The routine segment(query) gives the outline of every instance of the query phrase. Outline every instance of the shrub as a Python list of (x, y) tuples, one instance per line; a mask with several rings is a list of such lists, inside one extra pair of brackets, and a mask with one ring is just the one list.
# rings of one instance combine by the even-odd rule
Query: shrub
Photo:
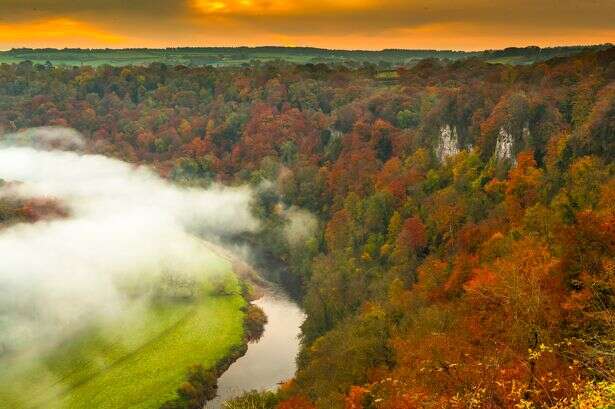
[(166, 402), (161, 407), (161, 409), (201, 409), (205, 406), (206, 402), (215, 398), (217, 391), (217, 378), (214, 372), (210, 370), (206, 370), (202, 365), (195, 365), (189, 368), (186, 381), (177, 389), (177, 398)]
[(225, 402), (223, 405), (223, 409), (274, 409), (276, 406), (279, 400), (276, 393), (269, 391), (261, 391), (251, 390), (253, 391), (246, 392), (238, 397)]
[(254, 304), (251, 304), (247, 307), (245, 321), (244, 319), (245, 336), (248, 342), (253, 342), (258, 341), (261, 337), (264, 331), (264, 327), (267, 322), (267, 317), (262, 309)]

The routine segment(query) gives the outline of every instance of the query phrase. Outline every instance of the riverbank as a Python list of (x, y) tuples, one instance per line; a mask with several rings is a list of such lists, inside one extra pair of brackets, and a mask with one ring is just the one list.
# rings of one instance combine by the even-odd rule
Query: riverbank
[(232, 264), (234, 272), (243, 280), (251, 285), (252, 291), (247, 297), (252, 304), (262, 309), (267, 317), (263, 335), (257, 342), (248, 344), (247, 350), (217, 379), (217, 397), (206, 404), (206, 409), (220, 409), (225, 401), (251, 390), (273, 390), (281, 383), (294, 377), (296, 369), (296, 360), (300, 347), (300, 328), (305, 318), (305, 314), (299, 305), (282, 286), (267, 281), (259, 271), (235, 253), (218, 245), (207, 242), (208, 248)]
[[(0, 407), (21, 408), (41, 407), (100, 408), (127, 407), (149, 409), (157, 408), (175, 395), (177, 389), (185, 379), (187, 369), (194, 364), (200, 364), (207, 368), (215, 366), (239, 345), (245, 344), (244, 333), (245, 302), (239, 282), (231, 272), (231, 263), (216, 256), (212, 258), (204, 271), (205, 287), (200, 295), (193, 299), (136, 302), (133, 307), (120, 315), (100, 321), (52, 347), (45, 354), (35, 354), (29, 350), (0, 356)], [(217, 275), (225, 277), (226, 294), (215, 292), (213, 280)], [(32, 356), (42, 356), (38, 360)]]
[(299, 338), (301, 325), (305, 318), (303, 311), (280, 287), (271, 284), (263, 289), (261, 297), (253, 302), (264, 311), (268, 318), (264, 333), (258, 342), (249, 344), (246, 353), (230, 366), (228, 370), (218, 379), (218, 396), (206, 405), (206, 409), (221, 409), (224, 401), (240, 395), (245, 391), (256, 390), (274, 390), (281, 383), (294, 377), (296, 369), (296, 359), (300, 346)]
[[(191, 368), (198, 366), (219, 378), (218, 396), (208, 407), (220, 407), (221, 402), (245, 390), (275, 388), (277, 383), (293, 376), (295, 369), (294, 362), (299, 346), (298, 335), (303, 316), (299, 307), (280, 289), (263, 279), (256, 270), (236, 254), (207, 242), (207, 246), (215, 256), (208, 268), (208, 284), (202, 295), (192, 300), (176, 300), (144, 305), (134, 312), (85, 330), (49, 351), (42, 360), (29, 360), (26, 353), (16, 357), (0, 356), (0, 401), (14, 408), (61, 406), (76, 408), (96, 406), (102, 408), (119, 407), (127, 402), (134, 408), (155, 409), (178, 397), (177, 390), (186, 381)], [(249, 314), (250, 303), (262, 308), (268, 318), (263, 338), (249, 345), (250, 338), (258, 338), (258, 323), (247, 328), (248, 315), (259, 318), (259, 314)], [(225, 276), (224, 280), (215, 280), (216, 273)], [(250, 291), (241, 282), (250, 283)]]
[(240, 309), (246, 304), (240, 295), (207, 297), (195, 304), (178, 304), (159, 306), (139, 312), (138, 318), (131, 317), (90, 329), (58, 346), (42, 360), (31, 360), (24, 356), (0, 364), (0, 401), (13, 408), (47, 407), (98, 408), (129, 407), (147, 409), (158, 408), (164, 402), (174, 396), (176, 390), (184, 380), (187, 368), (197, 363), (209, 368), (229, 354), (229, 349), (242, 343), (244, 315)]

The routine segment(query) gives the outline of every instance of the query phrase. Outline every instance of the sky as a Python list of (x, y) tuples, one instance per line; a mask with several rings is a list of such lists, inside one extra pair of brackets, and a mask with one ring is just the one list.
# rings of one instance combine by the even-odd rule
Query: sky
[(0, 0), (0, 49), (19, 47), (86, 47), (97, 48), (203, 46), (258, 46), (263, 45), (308, 46), (344, 49), (424, 48), (478, 50), (530, 45), (546, 46), (588, 44), (615, 42), (615, 0), (307, 0)]

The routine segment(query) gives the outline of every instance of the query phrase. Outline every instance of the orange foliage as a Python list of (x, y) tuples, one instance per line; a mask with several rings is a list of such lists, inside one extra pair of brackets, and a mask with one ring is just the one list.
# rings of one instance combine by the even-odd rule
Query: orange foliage
[(325, 238), (327, 246), (330, 250), (335, 250), (344, 249), (349, 243), (350, 237), (351, 239), (350, 233), (351, 217), (347, 210), (343, 209), (335, 213), (335, 214), (326, 226), (325, 233)]
[(358, 133), (354, 133), (347, 139), (341, 154), (329, 173), (328, 182), (330, 190), (340, 197), (344, 197), (350, 192), (355, 192), (361, 197), (371, 192), (371, 187), (374, 176), (378, 168), (375, 151), (364, 141), (363, 141)]
[(397, 239), (397, 247), (404, 248), (414, 252), (426, 246), (427, 242), (426, 229), (424, 225), (418, 217), (412, 217), (405, 220), (401, 231)]
[(376, 176), (375, 185), (377, 190), (390, 192), (398, 201), (398, 203), (402, 203), (405, 199), (407, 194), (406, 189), (406, 178), (402, 164), (402, 163), (398, 157), (393, 157), (386, 162), (380, 172)]
[(364, 387), (358, 386), (353, 386), (350, 390), (345, 399), (345, 409), (363, 409), (363, 403), (362, 403), (366, 393), (368, 393), (368, 389)]
[(518, 224), (522, 220), (525, 210), (537, 202), (539, 198), (539, 193), (542, 183), (542, 174), (541, 170), (537, 168), (532, 152), (527, 151), (519, 154), (517, 158), (517, 165), (510, 171), (505, 196), (505, 200), (510, 219), (513, 224)]
[(574, 225), (561, 228), (558, 237), (563, 250), (561, 268), (564, 273), (571, 276), (584, 272), (595, 275), (601, 273), (603, 269), (603, 261), (606, 256), (615, 256), (615, 216), (605, 215), (601, 216), (590, 210), (586, 210), (576, 214), (576, 219)]
[(299, 395), (300, 396), (294, 396), (290, 398), (279, 403), (276, 407), (276, 409), (315, 409), (311, 402), (306, 398)]
[(30, 222), (36, 222), (45, 219), (64, 218), (68, 216), (68, 210), (61, 206), (56, 200), (41, 198), (31, 199), (24, 202), (21, 208), (21, 212), (26, 219)]
[(184, 153), (191, 157), (196, 158), (203, 156), (207, 153), (207, 145), (202, 139), (197, 137), (193, 139), (190, 143), (184, 145)]
[(472, 272), (474, 268), (478, 263), (478, 258), (479, 257), (461, 253), (454, 259), (452, 271), (444, 285), (443, 289), (446, 294), (451, 295), (456, 295), (460, 293), (464, 284)]
[(490, 286), (494, 285), (497, 281), (497, 277), (490, 269), (482, 267), (474, 269), (471, 277), (464, 286), (464, 289), (469, 292), (475, 291), (479, 291), (486, 286)]

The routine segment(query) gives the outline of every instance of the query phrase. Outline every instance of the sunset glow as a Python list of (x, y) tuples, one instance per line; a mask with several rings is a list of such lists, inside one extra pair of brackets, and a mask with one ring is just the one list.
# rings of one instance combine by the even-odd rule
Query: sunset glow
[(292, 45), (350, 49), (418, 48), (484, 49), (533, 44), (541, 46), (603, 43), (615, 40), (615, 2), (604, 0), (585, 3), (569, 0), (563, 1), (547, 0), (539, 2), (522, 1), (505, 3), (485, 0), (458, 0), (453, 8), (447, 0), (420, 1), (384, 0), (337, 0), (325, 2), (313, 0), (288, 1), (278, 0), (137, 0), (131, 2), (94, 0), (81, 2), (36, 0), (25, 2), (18, 0), (4, 0), (3, 15), (11, 18), (0, 18), (0, 49), (15, 47), (108, 47), (116, 48), (138, 46), (153, 47), (182, 46)]
[(114, 46), (120, 46), (126, 41), (126, 37), (121, 34), (106, 31), (86, 22), (79, 21), (64, 17), (57, 17), (44, 20), (30, 21), (21, 23), (7, 24), (0, 23), (0, 44), (8, 44), (12, 46), (17, 46), (20, 44), (36, 47), (45, 47), (50, 45), (63, 43), (68, 44), (74, 44), (83, 47)]

